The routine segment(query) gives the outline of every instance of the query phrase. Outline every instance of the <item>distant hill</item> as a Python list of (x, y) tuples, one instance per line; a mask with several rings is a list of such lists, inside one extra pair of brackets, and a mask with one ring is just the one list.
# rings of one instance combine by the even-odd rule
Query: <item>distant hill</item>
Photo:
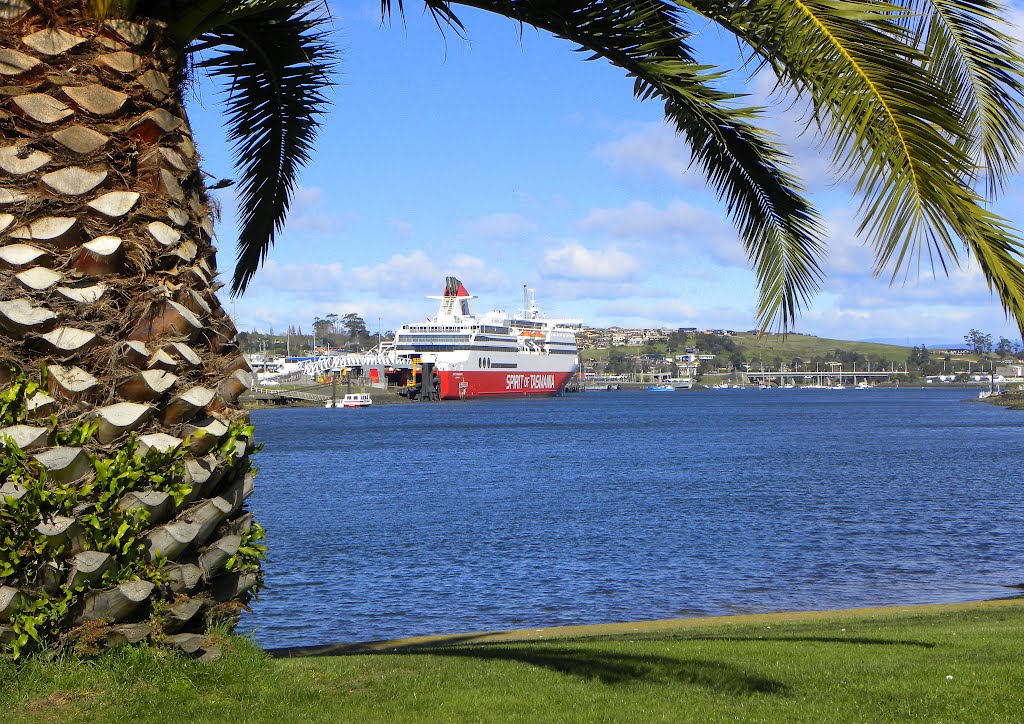
[(904, 363), (909, 355), (912, 348), (902, 344), (889, 344), (870, 341), (860, 341), (840, 340), (804, 335), (766, 335), (760, 337), (748, 334), (741, 334), (731, 338), (749, 359), (757, 359), (759, 355), (766, 360), (777, 356), (785, 360), (795, 357), (811, 358), (815, 356), (823, 356), (836, 350), (859, 353), (868, 356), (881, 358), (887, 362)]
[[(954, 342), (944, 341), (936, 341), (933, 339), (918, 339), (910, 338), (910, 346), (917, 347), (923, 344), (930, 349), (945, 349), (963, 347), (965, 343), (962, 339)], [(888, 345), (907, 346), (907, 337), (900, 338), (874, 338), (862, 340), (861, 341)]]
[[(801, 334), (789, 334), (784, 338), (780, 335), (765, 335), (760, 337), (752, 334), (739, 334), (730, 338), (744, 354), (748, 360), (755, 361), (759, 359), (767, 363), (778, 357), (787, 363), (794, 358), (810, 359), (816, 356), (825, 356), (829, 353), (838, 350), (857, 353), (874, 358), (880, 358), (887, 363), (904, 364), (910, 354), (911, 348), (904, 345), (895, 345), (864, 341), (837, 340)], [(608, 354), (608, 349), (595, 349), (583, 353), (583, 357), (589, 359), (603, 357)], [(628, 354), (634, 354), (643, 349), (638, 346), (614, 348)], [(660, 351), (665, 351), (665, 345), (654, 345)]]

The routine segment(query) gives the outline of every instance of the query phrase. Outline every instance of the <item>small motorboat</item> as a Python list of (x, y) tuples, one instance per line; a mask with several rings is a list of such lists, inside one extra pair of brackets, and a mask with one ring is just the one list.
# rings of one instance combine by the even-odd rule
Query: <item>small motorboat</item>
[(324, 407), (331, 408), (337, 407), (348, 408), (367, 407), (372, 405), (372, 400), (369, 394), (365, 393), (351, 393), (346, 395), (339, 401), (328, 401)]

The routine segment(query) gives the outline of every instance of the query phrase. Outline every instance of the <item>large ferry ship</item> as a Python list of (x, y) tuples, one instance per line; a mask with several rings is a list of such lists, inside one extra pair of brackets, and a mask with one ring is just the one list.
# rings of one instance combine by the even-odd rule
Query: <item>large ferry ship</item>
[(413, 359), (414, 373), (409, 379), (405, 393), (410, 396), (438, 399), (463, 399), (487, 396), (551, 395), (560, 393), (580, 367), (576, 338), (581, 323), (576, 320), (546, 319), (539, 311), (533, 291), (524, 287), (524, 308), (515, 316), (496, 310), (477, 316), (471, 310), (470, 303), (474, 298), (457, 278), (448, 277), (436, 317), (424, 322), (404, 325), (396, 332), (394, 346), (396, 354)]

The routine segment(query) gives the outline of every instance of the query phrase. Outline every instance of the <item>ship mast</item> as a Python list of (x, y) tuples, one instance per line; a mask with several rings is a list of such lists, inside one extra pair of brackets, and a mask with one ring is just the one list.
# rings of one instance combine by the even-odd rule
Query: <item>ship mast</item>
[(523, 301), (522, 318), (531, 320), (539, 318), (539, 309), (536, 302), (536, 294), (535, 290), (529, 288), (525, 283), (523, 286)]

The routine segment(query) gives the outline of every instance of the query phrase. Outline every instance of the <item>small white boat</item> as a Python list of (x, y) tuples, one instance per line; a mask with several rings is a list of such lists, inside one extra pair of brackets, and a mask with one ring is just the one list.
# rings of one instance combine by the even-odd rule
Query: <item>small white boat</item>
[(372, 405), (372, 400), (369, 394), (365, 393), (351, 393), (346, 395), (339, 401), (328, 401), (324, 406), (328, 408), (340, 407), (344, 408), (355, 407), (366, 407)]

